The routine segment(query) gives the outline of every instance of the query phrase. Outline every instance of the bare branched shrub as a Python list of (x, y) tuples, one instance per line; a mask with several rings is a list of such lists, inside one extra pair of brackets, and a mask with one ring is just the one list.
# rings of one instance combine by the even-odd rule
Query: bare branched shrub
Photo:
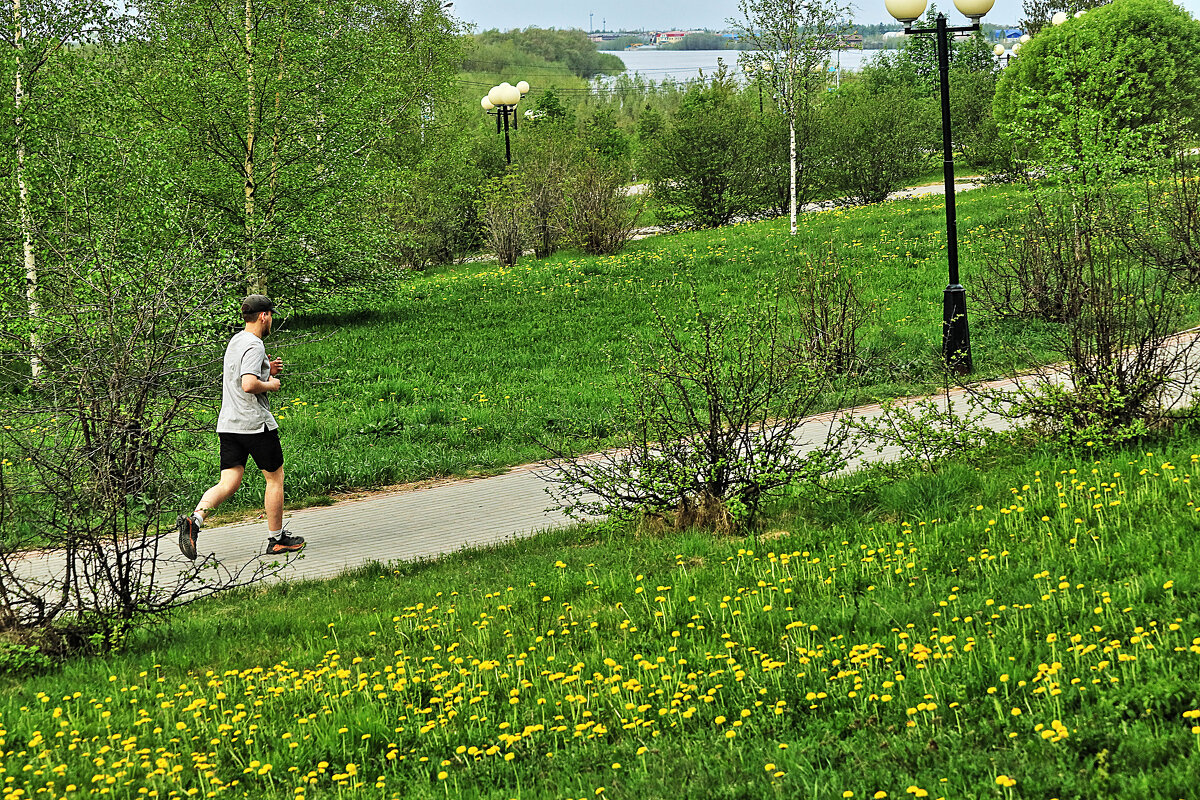
[(980, 302), (987, 311), (999, 317), (1042, 320), (1049, 322), (1069, 322), (1080, 315), (1087, 294), (1088, 250), (1096, 237), (1093, 228), (1100, 220), (1068, 197), (1050, 201), (1035, 196), (1033, 208), (1022, 225), (1023, 236), (1004, 240), (1004, 253), (1000, 258), (987, 262), (981, 271), (978, 282)]
[(1145, 206), (1148, 213), (1145, 225), (1129, 226), (1124, 242), (1135, 252), (1143, 252), (1159, 267), (1170, 271), (1182, 279), (1193, 283), (1200, 279), (1200, 173), (1191, 154), (1181, 154), (1174, 157), (1165, 173), (1146, 185)]
[[(552, 492), (568, 513), (626, 518), (654, 517), (675, 527), (710, 526), (719, 531), (732, 531), (752, 522), (764, 503), (799, 484), (819, 482), (845, 465), (846, 427), (831, 421), (812, 429), (803, 428), (803, 418), (814, 411), (827, 384), (822, 371), (794, 358), (795, 346), (783, 329), (776, 300), (763, 300), (750, 307), (716, 314), (704, 310), (693, 292), (690, 318), (670, 321), (657, 313), (659, 338), (638, 347), (629, 376), (620, 387), (619, 428), (628, 438), (627, 448), (590, 458), (570, 458), (551, 448), (557, 469)], [(813, 449), (804, 451), (798, 446), (808, 438)]]
[(948, 391), (944, 396), (909, 402), (891, 401), (882, 403), (878, 413), (863, 412), (854, 422), (854, 427), (864, 444), (882, 455), (890, 456), (888, 468), (910, 469), (913, 465), (929, 473), (939, 472), (945, 463), (957, 463), (957, 459), (984, 446), (991, 434), (984, 422), (987, 414), (972, 397), (963, 398), (957, 405)]
[[(257, 580), (276, 569), (255, 561), (231, 574), (211, 560), (193, 564), (179, 557), (174, 544), (174, 516), (181, 504), (183, 455), (193, 434), (209, 427), (196, 417), (199, 408), (211, 406), (226, 331), (214, 322), (229, 314), (228, 292), (239, 276), (233, 263), (229, 272), (215, 275), (199, 256), (203, 249), (183, 233), (173, 247), (134, 256), (128, 247), (132, 230), (91, 231), (51, 244), (39, 278), (43, 301), (37, 318), (38, 350), (33, 354), (21, 332), (25, 309), (5, 314), (0, 331), (14, 357), (0, 364), (3, 381), (21, 390), (1, 400), (5, 424), (0, 432), (0, 634), (54, 654), (95, 643), (107, 645), (131, 626), (145, 624), (194, 599)], [(29, 382), (29, 357), (36, 356), (43, 368), (36, 383)]]
[(488, 241), (501, 266), (512, 266), (522, 254), (527, 240), (527, 211), (528, 200), (518, 174), (510, 170), (503, 177), (495, 179), (483, 188), (480, 204), (480, 213), (487, 231)]
[(1136, 438), (1194, 411), (1190, 388), (1198, 373), (1195, 335), (1179, 333), (1184, 324), (1186, 286), (1158, 264), (1155, 251), (1130, 245), (1127, 232), (1147, 223), (1145, 216), (1133, 217), (1128, 206), (1101, 195), (1070, 234), (1075, 243), (1070, 255), (1078, 270), (1078, 310), (1052, 330), (1053, 349), (1061, 358), (1062, 366), (1044, 368), (1016, 380), (1016, 388), (997, 394), (1014, 414), (1031, 419), (1036, 428), (1070, 446), (1114, 444)]
[(796, 281), (793, 291), (798, 313), (797, 336), (805, 359), (830, 374), (839, 375), (856, 373), (861, 365), (861, 346), (864, 327), (869, 321), (874, 308), (861, 299), (849, 271), (843, 270), (832, 248), (823, 261), (816, 263), (809, 262), (797, 268)]
[(625, 180), (620, 168), (605, 164), (593, 153), (584, 156), (570, 176), (565, 187), (565, 215), (570, 241), (591, 255), (607, 255), (621, 250), (632, 237), (644, 206), (644, 200), (630, 199), (625, 189)]

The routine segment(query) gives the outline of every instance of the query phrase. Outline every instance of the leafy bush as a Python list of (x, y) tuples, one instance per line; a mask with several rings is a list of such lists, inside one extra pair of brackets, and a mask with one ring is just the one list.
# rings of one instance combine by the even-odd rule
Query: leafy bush
[(622, 172), (619, 167), (606, 165), (598, 154), (584, 154), (576, 164), (564, 187), (565, 197), (564, 215), (570, 241), (591, 255), (604, 255), (619, 251), (630, 239), (634, 232), (644, 204), (644, 200), (636, 200), (627, 196)]
[(9, 675), (27, 677), (52, 666), (52, 661), (37, 645), (29, 645), (12, 642), (0, 642), (0, 676)]
[(1117, 0), (1060, 25), (1042, 29), (1004, 70), (996, 94), (994, 112), (1002, 127), (1011, 133), (1036, 162), (1058, 170), (1075, 183), (1095, 183), (1096, 179), (1146, 167), (1147, 156), (1161, 155), (1176, 147), (1189, 129), (1194, 130), (1200, 105), (1200, 23), (1169, 0)]
[(524, 251), (528, 235), (528, 219), (525, 212), (528, 208), (529, 201), (518, 172), (510, 171), (504, 175), (489, 182), (483, 187), (479, 203), (480, 215), (486, 226), (490, 248), (495, 254), (501, 266), (512, 266)]
[(632, 148), (630, 138), (617, 124), (616, 113), (614, 109), (600, 109), (581, 124), (579, 132), (579, 142), (587, 150), (594, 151), (607, 166), (617, 169), (624, 179), (630, 174)]
[(829, 100), (825, 118), (830, 122), (829, 147), (830, 182), (857, 203), (878, 203), (928, 168), (930, 146), (935, 128), (931, 107), (910, 89), (902, 86), (875, 86), (868, 82), (847, 82)]
[(950, 75), (951, 111), (952, 136), (957, 158), (972, 168), (998, 173), (1007, 173), (1013, 170), (1014, 144), (993, 117), (992, 108), (999, 76), (995, 71), (954, 69)]
[(525, 203), (524, 214), (529, 238), (536, 256), (542, 258), (550, 255), (558, 250), (566, 233), (563, 215), (565, 185), (576, 158), (575, 132), (564, 123), (547, 121), (524, 128), (522, 135), (522, 145), (517, 164), (519, 192)]
[(643, 168), (652, 185), (659, 219), (669, 224), (703, 227), (715, 227), (729, 223), (736, 217), (757, 211), (767, 204), (761, 161), (753, 156), (758, 145), (755, 127), (745, 123), (751, 112), (746, 98), (738, 94), (733, 83), (721, 74), (708, 83), (693, 85), (668, 124), (653, 132), (643, 160)]
[(484, 179), (481, 172), (466, 155), (464, 143), (454, 142), (444, 149), (430, 153), (416, 163), (407, 163), (395, 172), (394, 182), (383, 201), (384, 214), (391, 224), (389, 240), (392, 247), (393, 261), (401, 266), (418, 269), (450, 263), (478, 250), (483, 240), (483, 232), (477, 209), (479, 187)]

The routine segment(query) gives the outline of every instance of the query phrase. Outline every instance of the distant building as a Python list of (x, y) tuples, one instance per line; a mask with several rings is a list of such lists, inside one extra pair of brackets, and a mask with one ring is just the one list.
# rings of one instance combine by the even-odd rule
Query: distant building
[(1025, 34), (1023, 30), (1015, 28), (1009, 28), (1007, 29), (998, 29), (993, 32), (993, 37), (998, 40), (1004, 39), (1005, 40), (1018, 39)]
[(684, 31), (668, 31), (670, 32), (655, 33), (654, 44), (666, 44), (675, 43), (680, 41), (689, 33)]

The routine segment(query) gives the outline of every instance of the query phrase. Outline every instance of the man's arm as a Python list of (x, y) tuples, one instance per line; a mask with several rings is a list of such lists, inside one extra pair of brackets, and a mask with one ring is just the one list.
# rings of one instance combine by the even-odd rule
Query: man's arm
[(277, 391), (281, 390), (281, 381), (274, 376), (267, 381), (263, 381), (254, 374), (248, 373), (242, 375), (241, 382), (241, 387), (243, 391), (249, 394), (258, 394)]

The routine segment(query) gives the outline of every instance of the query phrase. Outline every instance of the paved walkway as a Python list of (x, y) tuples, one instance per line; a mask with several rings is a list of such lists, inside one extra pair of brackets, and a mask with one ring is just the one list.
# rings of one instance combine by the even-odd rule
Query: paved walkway
[[(296, 511), (286, 515), (290, 529), (310, 542), (302, 558), (291, 558), (270, 580), (322, 579), (375, 562), (427, 559), (464, 549), (489, 545), (572, 524), (572, 520), (550, 509), (555, 503), (547, 491), (554, 468), (545, 463), (518, 467), (495, 477), (446, 481), (413, 489), (378, 493), (325, 506)], [(245, 578), (264, 565), (265, 525), (261, 520), (203, 529), (198, 545), (209, 586)], [(1026, 380), (1047, 380), (1046, 375), (996, 381), (949, 392), (958, 414), (968, 409), (985, 413), (980, 424), (992, 430), (1006, 429), (1012, 422), (998, 409), (985, 409), (980, 394), (1010, 391)], [(832, 426), (844, 420), (861, 423), (879, 419), (884, 412), (879, 405), (871, 405), (814, 416), (806, 419), (795, 442), (799, 448), (822, 447)], [(180, 585), (196, 592), (195, 574), (178, 584), (179, 577), (192, 571), (194, 565), (179, 554), (172, 531), (160, 539), (155, 582), (159, 593)], [(19, 559), (18, 572), (51, 588), (62, 571), (61, 555), (40, 552)], [(1200, 336), (1195, 329), (1176, 336), (1168, 346), (1179, 347), (1193, 361), (1180, 369), (1187, 379), (1177, 381), (1171, 392), (1172, 404), (1193, 394), (1189, 380), (1195, 374), (1200, 347), (1188, 349)], [(901, 457), (902, 449), (894, 444), (879, 446), (861, 439), (848, 446), (863, 450), (849, 462), (848, 470)], [(916, 409), (932, 399), (945, 404), (944, 395), (895, 401), (898, 407)], [(1048, 379), (1061, 381), (1064, 374), (1051, 372)]]
[[(325, 578), (368, 563), (431, 558), (466, 548), (488, 545), (571, 524), (572, 520), (549, 508), (555, 503), (547, 491), (554, 469), (545, 463), (518, 467), (495, 477), (449, 481), (425, 488), (385, 493), (294, 512), (286, 518), (293, 531), (309, 540), (304, 559), (294, 560), (280, 577)], [(981, 413), (980, 425), (997, 432), (1013, 425), (1003, 407), (985, 405), (984, 396), (1013, 391), (1023, 382), (1034, 380), (1064, 381), (1064, 372), (1043, 372), (1039, 375), (974, 384), (969, 390), (957, 388), (948, 393), (956, 414)], [(203, 529), (199, 548), (202, 553), (213, 552), (222, 563), (232, 567), (247, 563), (265, 544), (265, 525), (260, 521)], [(884, 410), (877, 404), (813, 416), (804, 421), (796, 446), (809, 449), (823, 445), (832, 426), (842, 419), (863, 423), (879, 419)], [(1191, 346), (1200, 338), (1200, 329), (1181, 333), (1165, 346), (1188, 354), (1178, 373), (1185, 377), (1171, 388), (1163, 402), (1174, 407), (1194, 396), (1190, 381), (1200, 367), (1200, 347)], [(898, 459), (905, 454), (896, 444), (878, 445), (861, 437), (847, 446), (863, 451), (849, 461), (847, 470)], [(895, 400), (899, 408), (918, 409), (932, 399), (944, 405), (947, 394)]]
[[(285, 578), (323, 578), (376, 561), (427, 559), (466, 548), (492, 544), (571, 524), (572, 520), (551, 508), (555, 502), (547, 491), (554, 469), (546, 463), (519, 467), (494, 477), (450, 481), (425, 488), (384, 493), (289, 513), (289, 529), (309, 541), (303, 559), (295, 560), (280, 574)], [(253, 558), (265, 544), (265, 525), (261, 520), (203, 529), (198, 546), (202, 555), (211, 552), (227, 567), (234, 570)], [(844, 417), (860, 422), (877, 419), (883, 411), (878, 404), (814, 416), (804, 422), (797, 445), (809, 449), (823, 444), (831, 426)], [(848, 469), (901, 457), (901, 448), (893, 445), (879, 448), (864, 443), (864, 452), (850, 462)], [(984, 417), (985, 426), (1001, 431), (1010, 422), (994, 411)], [(961, 389), (950, 393), (958, 412), (973, 402)], [(911, 398), (901, 403), (913, 406), (928, 398)], [(1011, 385), (1007, 380), (987, 385), (1000, 389)]]

